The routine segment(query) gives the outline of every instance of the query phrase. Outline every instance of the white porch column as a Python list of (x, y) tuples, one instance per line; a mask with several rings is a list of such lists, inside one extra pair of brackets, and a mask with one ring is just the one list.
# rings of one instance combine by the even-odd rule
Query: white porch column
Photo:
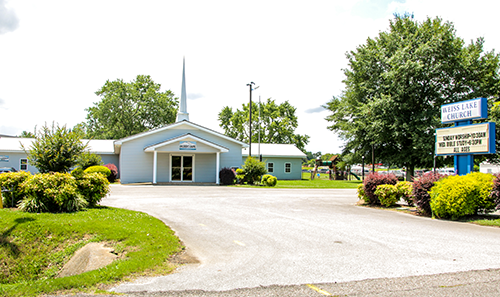
[(216, 152), (216, 184), (219, 184), (219, 175), (220, 167), (219, 169), (220, 165), (220, 152)]
[(157, 152), (158, 151), (154, 150), (153, 167), (153, 184), (156, 184), (157, 182)]

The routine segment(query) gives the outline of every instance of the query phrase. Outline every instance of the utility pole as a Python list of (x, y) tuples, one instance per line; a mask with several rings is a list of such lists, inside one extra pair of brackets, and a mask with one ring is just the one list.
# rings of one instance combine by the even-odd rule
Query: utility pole
[(251, 151), (252, 131), (252, 89), (253, 91), (252, 86), (256, 84), (253, 82), (250, 83), (246, 85), (249, 86), (249, 95), (250, 99), (249, 110), (249, 157), (251, 157), (252, 156)]

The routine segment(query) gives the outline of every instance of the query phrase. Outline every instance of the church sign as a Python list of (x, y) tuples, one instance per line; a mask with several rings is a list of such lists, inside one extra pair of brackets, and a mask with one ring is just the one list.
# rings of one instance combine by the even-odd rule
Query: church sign
[(495, 138), (495, 123), (473, 124), (473, 119), (483, 119), (487, 118), (487, 98), (478, 98), (444, 105), (441, 106), (441, 122), (445, 124), (448, 123), (454, 123), (454, 127), (436, 129), (435, 151), (437, 155), (454, 155), (455, 172), (460, 175), (464, 175), (472, 172), (474, 164), (473, 159), (473, 154), (492, 154), (496, 153)]
[(196, 141), (180, 141), (179, 148), (179, 150), (196, 150)]
[(466, 154), (489, 154), (494, 148), (495, 142), (491, 141), (494, 137), (495, 130), (494, 123), (485, 123), (481, 124), (469, 125), (463, 126), (459, 126), (448, 128), (436, 129), (436, 155), (450, 155), (463, 153)]
[(487, 117), (487, 102), (486, 98), (478, 98), (474, 99), (460, 102), (443, 105), (441, 107), (441, 123), (450, 123), (467, 120), (476, 119), (481, 119)]

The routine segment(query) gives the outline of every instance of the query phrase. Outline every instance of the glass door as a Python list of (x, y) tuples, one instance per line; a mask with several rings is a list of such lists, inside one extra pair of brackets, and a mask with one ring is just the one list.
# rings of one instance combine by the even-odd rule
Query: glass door
[(172, 181), (179, 181), (183, 180), (181, 178), (182, 160), (182, 156), (172, 156), (172, 173), (171, 171), (172, 177)]
[(193, 181), (193, 156), (172, 156), (172, 169), (171, 171), (172, 181), (184, 181), (188, 182)]
[(185, 181), (192, 181), (193, 176), (192, 172), (193, 158), (192, 156), (183, 156), (183, 171), (182, 180)]

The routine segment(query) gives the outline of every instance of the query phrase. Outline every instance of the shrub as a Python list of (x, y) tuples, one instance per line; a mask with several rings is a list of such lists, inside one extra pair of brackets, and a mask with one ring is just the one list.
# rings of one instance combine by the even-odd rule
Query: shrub
[(496, 174), (494, 178), (493, 183), (492, 191), (490, 195), (490, 196), (493, 200), (496, 206), (495, 208), (496, 210), (500, 210), (500, 174)]
[(19, 207), (22, 211), (33, 212), (68, 212), (77, 211), (87, 206), (87, 203), (78, 192), (75, 178), (67, 173), (49, 173), (45, 174), (37, 174), (30, 177), (21, 184), (22, 190), (25, 194), (25, 198), (19, 203)]
[(240, 168), (239, 168), (237, 169), (236, 170), (236, 176), (238, 184), (243, 184), (247, 181), (245, 177), (244, 170)]
[(85, 152), (84, 152), (79, 156), (78, 157), (77, 162), (77, 166), (84, 170), (92, 166), (100, 166), (103, 164), (102, 159), (100, 156), (95, 154), (88, 151)]
[(256, 159), (252, 157), (248, 157), (242, 167), (247, 183), (255, 184), (256, 182), (260, 182), (261, 178), (261, 176), (267, 173), (266, 167), (264, 162), (261, 162)]
[(414, 204), (418, 207), (420, 213), (425, 215), (430, 216), (432, 213), (430, 205), (430, 194), (428, 193), (434, 185), (434, 183), (441, 179), (447, 176), (442, 174), (431, 172), (429, 172), (415, 179), (413, 183), (413, 200)]
[(274, 176), (267, 174), (262, 177), (262, 184), (264, 184), (266, 186), (272, 187), (276, 186), (277, 182), (277, 178)]
[(379, 200), (381, 205), (388, 207), (394, 206), (399, 199), (398, 198), (398, 190), (396, 186), (395, 185), (387, 184), (383, 184), (378, 186), (377, 187), (375, 193)]
[(2, 193), (2, 198), (4, 207), (12, 206), (17, 205), (20, 200), (22, 200), (23, 196), (21, 184), (32, 175), (28, 172), (21, 171), (17, 172), (4, 173), (0, 174), (0, 189), (4, 189), (13, 191), (9, 193)]
[(226, 167), (225, 167), (220, 170), (219, 175), (220, 183), (223, 185), (234, 185), (235, 181), (236, 175), (233, 169)]
[(83, 197), (87, 201), (88, 207), (95, 207), (109, 192), (109, 183), (108, 179), (101, 174), (97, 172), (93, 172), (91, 173), (84, 173), (82, 177), (76, 180), (77, 187), (79, 192)]
[(413, 186), (411, 182), (403, 181), (402, 182), (398, 182), (396, 185), (397, 190), (398, 200), (403, 199), (409, 206), (413, 206)]
[(72, 131), (64, 126), (60, 127), (53, 124), (51, 128), (45, 126), (37, 133), (35, 141), (28, 147), (21, 146), (27, 155), (29, 163), (37, 168), (41, 173), (56, 172), (68, 172), (70, 168), (75, 166), (79, 157), (85, 150), (88, 144), (81, 141), (81, 133), (76, 131)]
[(371, 172), (367, 177), (363, 183), (364, 187), (365, 194), (368, 198), (368, 204), (375, 205), (380, 204), (380, 201), (375, 193), (377, 186), (385, 184), (394, 185), (398, 182), (397, 177), (393, 174), (385, 174), (383, 175), (375, 172)]
[(82, 168), (78, 167), (76, 168), (75, 169), (71, 171), (71, 175), (77, 179), (82, 178), (84, 174), (84, 170)]
[(111, 172), (111, 174), (107, 177), (109, 182), (111, 183), (115, 182), (118, 177), (118, 171), (117, 166), (111, 163), (107, 163), (109, 164), (105, 164), (104, 167), (108, 168)]
[(111, 174), (111, 170), (106, 167), (102, 166), (92, 166), (84, 170), (84, 173), (90, 173), (97, 172), (103, 174), (106, 178)]
[(357, 193), (358, 197), (361, 201), (362, 198), (365, 202), (365, 203), (369, 203), (370, 201), (368, 197), (365, 192), (364, 188), (364, 184), (362, 183), (358, 185), (357, 189)]
[(494, 210), (496, 205), (494, 200), (491, 194), (493, 187), (493, 181), (495, 177), (491, 174), (487, 174), (478, 172), (474, 172), (467, 175), (469, 177), (478, 181), (479, 200), (478, 203), (478, 212), (486, 212), (484, 213), (490, 212)]

